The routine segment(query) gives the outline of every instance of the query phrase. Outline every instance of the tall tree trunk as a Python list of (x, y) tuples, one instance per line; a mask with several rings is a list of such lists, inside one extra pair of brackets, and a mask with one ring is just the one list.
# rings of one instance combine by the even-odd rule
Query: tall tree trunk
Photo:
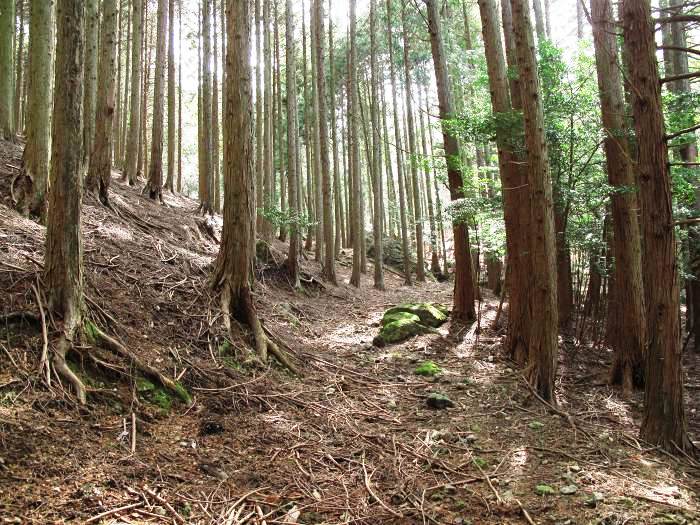
[[(425, 122), (421, 100), (421, 91), (419, 87), (419, 125), (420, 129), (422, 153), (424, 164), (425, 189), (427, 204), (430, 232), (431, 262), (431, 272), (436, 276), (442, 274), (439, 261), (437, 242), (437, 233), (433, 202), (431, 183), (431, 171), (428, 153), (425, 129)], [(425, 95), (426, 101), (425, 112), (429, 113), (427, 85), (425, 87)]]
[(323, 277), (332, 284), (337, 286), (337, 281), (335, 269), (335, 261), (333, 213), (333, 199), (330, 168), (328, 127), (327, 114), (324, 44), (325, 40), (323, 0), (315, 0), (315, 20), (316, 24), (315, 39), (316, 63), (316, 83), (318, 103), (318, 124), (319, 128), (322, 194), (323, 214), (324, 258)]
[(93, 147), (92, 153), (89, 157), (89, 168), (85, 184), (88, 191), (96, 192), (101, 202), (105, 205), (109, 205), (109, 188), (111, 180), (111, 165), (113, 142), (112, 127), (115, 105), (115, 85), (116, 55), (117, 23), (118, 17), (117, 0), (102, 0), (102, 8), (103, 18), (101, 26), (99, 67), (97, 81), (98, 89), (95, 104), (96, 112), (94, 137), (92, 141)]
[(373, 226), (374, 248), (375, 252), (374, 259), (374, 288), (380, 290), (385, 290), (383, 271), (383, 241), (384, 233), (383, 190), (380, 128), (379, 113), (379, 100), (378, 87), (382, 80), (379, 74), (377, 51), (377, 41), (376, 0), (371, 0), (370, 7), (370, 50), (371, 72), (371, 83), (372, 97), (370, 110), (372, 126), (372, 163), (374, 211)]
[(576, 11), (577, 33), (577, 39), (579, 40), (583, 39), (584, 17), (583, 0), (576, 0)]
[(163, 179), (162, 172), (163, 126), (165, 69), (166, 63), (166, 40), (168, 21), (168, 0), (158, 0), (156, 48), (154, 83), (151, 155), (148, 184), (146, 190), (152, 200), (162, 201), (162, 183)]
[(125, 180), (131, 185), (136, 184), (138, 171), (138, 157), (139, 141), (141, 134), (141, 109), (142, 65), (141, 54), (143, 43), (142, 0), (132, 0), (132, 8), (133, 12), (131, 17), (133, 26), (132, 33), (133, 40), (131, 49), (132, 53), (131, 66), (132, 64), (130, 99), (130, 116), (129, 131), (127, 135)]
[[(178, 160), (177, 193), (182, 193), (182, 134), (183, 132), (182, 121), (182, 58), (181, 57), (178, 64)], [(183, 0), (179, 0), (178, 18), (179, 28), (179, 51), (178, 56), (182, 57), (182, 38)]]
[[(305, 148), (306, 184), (306, 214), (308, 218), (315, 217), (313, 193), (313, 169), (311, 157), (311, 140), (310, 129), (312, 125), (310, 108), (312, 101), (310, 94), (310, 90), (308, 73), (306, 15), (305, 2), (302, 0), (302, 29), (303, 81), (304, 115), (303, 137)], [(314, 225), (309, 225), (306, 234), (304, 249), (307, 251), (311, 250), (314, 229)], [(302, 198), (300, 194), (300, 202)]]
[(529, 381), (537, 393), (546, 401), (554, 402), (554, 382), (556, 373), (558, 334), (558, 323), (555, 255), (556, 245), (554, 225), (552, 189), (549, 171), (547, 145), (544, 130), (544, 121), (537, 67), (534, 41), (527, 2), (523, 0), (512, 0), (513, 24), (517, 55), (524, 119), (525, 143), (527, 150), (528, 174), (531, 202), (530, 244), (529, 249), (531, 259), (530, 274), (532, 285), (529, 295), (531, 318), (531, 326), (529, 332)]
[(622, 8), (624, 42), (629, 58), (630, 84), (634, 86), (633, 109), (638, 149), (638, 178), (643, 240), (642, 246), (648, 335), (645, 382), (645, 407), (641, 433), (643, 439), (672, 453), (694, 450), (688, 436), (683, 394), (679, 309), (679, 281), (667, 146), (664, 139), (665, 129), (661, 103), (660, 84), (655, 53), (654, 29), (648, 0), (624, 0)]
[(19, 20), (19, 33), (17, 45), (17, 51), (15, 61), (15, 87), (13, 109), (14, 123), (14, 127), (17, 132), (21, 132), (22, 127), (21, 123), (22, 109), (22, 91), (24, 68), (24, 58), (25, 24), (26, 14), (29, 10), (28, 0), (19, 0), (16, 7), (18, 12)]
[(15, 5), (14, 0), (0, 0), (0, 69), (3, 73), (0, 77), (0, 136), (6, 140), (15, 140), (15, 132), (13, 110), (13, 80), (11, 72), (14, 70), (14, 62), (13, 39), (15, 31)]
[[(516, 361), (522, 363), (527, 349), (529, 319), (526, 284), (529, 277), (529, 271), (527, 266), (528, 248), (523, 242), (525, 238), (522, 229), (526, 226), (520, 222), (521, 197), (517, 189), (527, 182), (522, 177), (522, 160), (515, 150), (510, 127), (503, 124), (496, 129), (496, 139), (502, 190), (508, 264), (509, 319), (506, 348), (510, 356), (517, 357)], [(479, 4), (491, 95), (492, 108), (497, 121), (499, 116), (506, 116), (513, 111), (508, 82), (508, 71), (503, 51), (497, 8), (494, 0), (480, 0)], [(519, 83), (514, 85), (519, 90)]]
[[(331, 130), (333, 146), (333, 185), (334, 189), (335, 233), (334, 243), (335, 257), (339, 255), (345, 234), (343, 203), (342, 196), (340, 178), (340, 167), (337, 126), (335, 88), (335, 71), (334, 50), (333, 27), (332, 18), (329, 18), (329, 73), (330, 95), (330, 114)], [(332, 13), (332, 7), (331, 0), (329, 0), (329, 13)]]
[(362, 197), (359, 134), (359, 105), (357, 69), (356, 16), (356, 0), (350, 0), (350, 58), (348, 66), (350, 71), (349, 82), (349, 106), (348, 117), (350, 121), (350, 138), (352, 181), (352, 210), (351, 208), (353, 239), (353, 258), (350, 284), (359, 288), (361, 284), (361, 253), (364, 233), (361, 226)]
[(416, 281), (425, 282), (425, 271), (423, 237), (423, 221), (418, 180), (418, 168), (414, 157), (417, 152), (413, 111), (411, 69), (409, 52), (410, 44), (407, 24), (406, 3), (402, 7), (403, 46), (405, 93), (409, 153), (411, 157), (410, 162), (410, 169), (412, 190), (416, 248)]
[[(264, 85), (263, 138), (264, 143), (263, 166), (263, 201), (260, 205), (267, 210), (271, 210), (272, 206), (274, 189), (272, 185), (274, 152), (273, 151), (273, 113), (272, 88), (272, 63), (270, 23), (271, 23), (270, 5), (272, 0), (263, 0), (263, 54), (261, 60), (264, 64)], [(272, 223), (267, 219), (263, 219), (262, 237), (270, 243), (272, 239)]]
[(44, 281), (47, 292), (49, 310), (62, 320), (61, 334), (55, 347), (54, 366), (61, 376), (75, 387), (77, 396), (81, 403), (86, 403), (85, 387), (66, 364), (65, 358), (78, 334), (82, 320), (83, 300), (83, 275), (81, 225), (82, 183), (81, 177), (83, 118), (83, 39), (84, 35), (83, 0), (57, 0), (57, 26), (55, 80), (54, 84), (56, 94), (53, 115), (53, 132), (48, 217), (46, 235), (46, 251), (44, 261)]
[(49, 172), (49, 147), (51, 127), (50, 117), (51, 105), (51, 67), (54, 54), (54, 32), (53, 28), (52, 3), (44, 2), (33, 2), (30, 13), (29, 60), (27, 76), (29, 80), (27, 98), (26, 144), (23, 156), (22, 173), (22, 181), (18, 203), (18, 209), (24, 213), (29, 213), (38, 217), (43, 221), (46, 217), (46, 195), (48, 190)]
[(169, 0), (169, 6), (170, 22), (168, 30), (168, 101), (168, 136), (167, 141), (168, 145), (167, 154), (168, 161), (167, 174), (165, 188), (173, 193), (175, 185), (174, 181), (175, 177), (175, 150), (176, 146), (175, 137), (175, 106), (176, 102), (175, 87), (175, 45), (174, 38), (175, 28), (174, 19), (175, 7), (174, 0)]
[(640, 231), (636, 213), (637, 201), (635, 194), (624, 189), (636, 186), (629, 146), (627, 141), (628, 131), (624, 118), (625, 108), (618, 57), (612, 5), (609, 0), (591, 0), (591, 13), (601, 107), (602, 124), (606, 134), (605, 140), (608, 180), (613, 189), (611, 199), (613, 231), (613, 251), (615, 262), (615, 300), (620, 314), (612, 343), (615, 357), (611, 371), (611, 383), (623, 385), (624, 391), (628, 394), (634, 386), (643, 386), (643, 359), (646, 337), (643, 282), (642, 276)]
[(296, 159), (298, 148), (297, 88), (296, 79), (296, 59), (295, 52), (293, 0), (286, 0), (286, 68), (287, 72), (286, 85), (287, 125), (287, 173), (290, 217), (294, 219), (291, 225), (287, 267), (292, 285), (296, 289), (300, 287), (299, 272), (299, 245), (300, 235), (298, 219), (300, 215), (297, 176), (297, 164)]
[(264, 120), (263, 113), (263, 75), (264, 65), (261, 28), (262, 26), (262, 14), (261, 3), (265, 0), (255, 0), (254, 6), (255, 10), (255, 27), (256, 55), (257, 59), (255, 69), (255, 149), (256, 199), (257, 204), (256, 217), (256, 230), (258, 234), (263, 233), (263, 216), (260, 210), (265, 207), (264, 194), (264, 147), (263, 124)]
[[(454, 108), (451, 94), (449, 88), (449, 81), (441, 25), (436, 0), (426, 0), (428, 15), (428, 22), (439, 103), (439, 112), (442, 123), (444, 145), (451, 199), (455, 200), (464, 199), (462, 174), (459, 164), (460, 152), (456, 137), (449, 131), (447, 121), (454, 116)], [(453, 318), (461, 322), (470, 322), (476, 319), (475, 300), (475, 288), (470, 250), (469, 235), (466, 224), (453, 222), (453, 230), (455, 261), (454, 307)]]
[(319, 99), (317, 80), (318, 73), (316, 48), (317, 32), (315, 10), (315, 0), (311, 0), (310, 7), (310, 36), (312, 84), (312, 103), (310, 107), (312, 122), (311, 131), (313, 138), (312, 146), (313, 172), (312, 190), (314, 204), (315, 218), (314, 236), (315, 242), (314, 256), (316, 261), (322, 262), (323, 258), (324, 236), (322, 192), (322, 173), (320, 153), (320, 122)]
[[(127, 37), (125, 59), (125, 77), (121, 115), (119, 146), (119, 157), (114, 159), (114, 163), (120, 167), (123, 173), (125, 172), (125, 161), (127, 145), (127, 140), (126, 136), (129, 111), (129, 89), (131, 85), (130, 77), (132, 68), (130, 64), (132, 39), (131, 32), (131, 0), (128, 0), (126, 5), (127, 29)], [(124, 11), (123, 3), (119, 10)]]
[(224, 126), (224, 164), (225, 170), (224, 221), (220, 251), (216, 260), (211, 282), (214, 289), (220, 292), (225, 321), (229, 329), (233, 318), (251, 327), (255, 338), (258, 357), (265, 362), (267, 358), (268, 349), (272, 344), (265, 335), (257, 315), (252, 294), (252, 276), (255, 235), (255, 201), (253, 165), (253, 138), (250, 53), (250, 3), (246, 0), (229, 1), (228, 24), (227, 90), (227, 107)]
[[(535, 16), (535, 28), (537, 36), (538, 43), (541, 43), (546, 37), (545, 21), (541, 3), (540, 0), (532, 0), (533, 7), (533, 11)], [(579, 3), (579, 0), (575, 0)]]
[(392, 96), (392, 100), (397, 162), (397, 174), (399, 194), (399, 209), (401, 229), (402, 251), (405, 282), (406, 285), (412, 285), (409, 238), (407, 221), (406, 216), (406, 193), (404, 187), (404, 177), (403, 172), (405, 168), (403, 160), (403, 151), (401, 135), (400, 119), (398, 109), (397, 85), (393, 53), (392, 14), (392, 7), (391, 0), (386, 0), (387, 22), (387, 32), (389, 43), (389, 62)]
[(214, 193), (213, 198), (213, 208), (216, 213), (221, 213), (221, 187), (220, 164), (220, 143), (219, 108), (218, 55), (217, 22), (217, 17), (216, 0), (213, 0), (212, 16), (213, 24), (213, 41), (214, 45), (213, 58), (214, 69), (212, 87), (212, 134), (211, 138), (212, 144), (212, 164)]

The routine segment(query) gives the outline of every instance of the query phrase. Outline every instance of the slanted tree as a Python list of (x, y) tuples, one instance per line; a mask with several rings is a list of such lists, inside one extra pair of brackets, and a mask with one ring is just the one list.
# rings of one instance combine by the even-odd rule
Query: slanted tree
[(140, 105), (141, 101), (141, 75), (142, 67), (141, 54), (143, 43), (142, 16), (142, 0), (132, 0), (132, 13), (131, 17), (132, 23), (132, 56), (131, 63), (132, 69), (131, 76), (129, 129), (127, 137), (124, 179), (131, 185), (136, 184), (138, 165), (138, 158), (139, 140), (141, 133)]
[(84, 404), (86, 400), (86, 392), (82, 383), (66, 363), (66, 356), (78, 335), (82, 323), (83, 307), (83, 272), (81, 227), (82, 183), (81, 179), (83, 118), (83, 61), (84, 13), (82, 0), (57, 0), (57, 24), (55, 78), (55, 92), (61, 95), (55, 97), (54, 109), (49, 200), (43, 280), (46, 288), (49, 309), (61, 323), (60, 334), (56, 344), (53, 360), (54, 369), (75, 389), (77, 397)]
[(558, 337), (558, 322), (556, 276), (556, 245), (551, 181), (549, 171), (547, 145), (544, 130), (544, 119), (537, 67), (536, 55), (528, 4), (526, 0), (511, 0), (513, 23), (523, 108), (524, 125), (531, 204), (530, 240), (529, 251), (531, 260), (530, 269), (531, 288), (529, 293), (531, 324), (529, 332), (528, 379), (535, 390), (545, 401), (554, 402), (554, 383), (556, 372)]
[(95, 103), (96, 113), (92, 153), (89, 157), (89, 167), (85, 184), (88, 192), (96, 192), (101, 202), (105, 205), (109, 205), (109, 188), (111, 180), (111, 165), (113, 142), (112, 126), (114, 115), (115, 96), (116, 48), (118, 11), (117, 6), (117, 0), (102, 0), (103, 19), (101, 24), (100, 49), (98, 72), (98, 89)]
[(618, 56), (612, 5), (611, 0), (590, 0), (591, 14), (603, 127), (605, 134), (605, 149), (607, 164), (608, 180), (613, 189), (611, 200), (613, 235), (615, 306), (614, 311), (618, 314), (615, 337), (610, 342), (615, 352), (615, 357), (611, 371), (611, 383), (622, 385), (627, 395), (634, 386), (640, 387), (643, 383), (645, 338), (646, 332), (642, 275), (640, 231), (636, 213), (637, 201), (635, 193), (624, 190), (636, 186), (629, 145), (627, 140), (628, 132), (624, 117), (625, 107)]
[(21, 183), (19, 187), (18, 209), (24, 213), (28, 213), (44, 219), (46, 212), (46, 196), (49, 178), (49, 145), (51, 129), (50, 117), (51, 105), (51, 66), (54, 53), (53, 2), (32, 2), (30, 14), (29, 57), (27, 101), (26, 144), (23, 155)]
[(0, 0), (0, 69), (3, 73), (0, 76), (0, 135), (6, 140), (14, 140), (15, 136), (15, 132), (13, 110), (13, 80), (11, 72), (14, 70), (14, 54), (13, 39), (15, 32), (15, 4), (14, 0)]
[[(439, 112), (442, 125), (444, 146), (451, 199), (455, 200), (464, 199), (462, 174), (459, 163), (460, 153), (457, 139), (449, 129), (447, 122), (454, 114), (454, 107), (450, 87), (439, 12), (436, 0), (425, 0), (427, 7), (429, 30), (439, 103)], [(461, 322), (470, 322), (476, 319), (474, 275), (470, 253), (469, 233), (466, 225), (462, 222), (453, 222), (453, 229), (455, 262), (454, 305), (453, 318)]]
[(661, 104), (660, 83), (656, 58), (656, 47), (649, 0), (624, 0), (621, 13), (625, 48), (629, 58), (628, 64), (630, 83), (635, 88), (632, 106), (638, 150), (637, 165), (643, 241), (642, 245), (647, 331), (648, 335), (646, 361), (644, 415), (640, 434), (646, 441), (674, 454), (680, 451), (693, 452), (693, 446), (688, 436), (684, 403), (679, 311), (679, 278), (667, 147), (665, 141), (665, 127)]

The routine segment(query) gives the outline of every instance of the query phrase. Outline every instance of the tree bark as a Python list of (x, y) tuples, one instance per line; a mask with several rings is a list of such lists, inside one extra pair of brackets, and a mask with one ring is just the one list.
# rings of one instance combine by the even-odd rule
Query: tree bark
[(83, 49), (84, 25), (83, 0), (57, 0), (57, 24), (55, 82), (56, 93), (53, 116), (53, 133), (49, 201), (44, 268), (44, 281), (47, 291), (49, 310), (63, 321), (53, 365), (59, 373), (76, 388), (77, 397), (84, 404), (86, 399), (85, 389), (80, 381), (66, 365), (65, 357), (78, 333), (82, 320), (83, 300), (83, 275), (81, 225), (82, 183), (81, 177), (83, 116)]
[(359, 139), (359, 105), (357, 71), (356, 14), (356, 0), (350, 0), (350, 59), (348, 67), (350, 71), (349, 82), (349, 106), (348, 117), (350, 121), (350, 140), (352, 180), (352, 207), (351, 211), (352, 221), (353, 252), (352, 269), (350, 284), (359, 288), (361, 284), (361, 254), (364, 232), (361, 226), (362, 195), (361, 182), (360, 150)]
[(624, 44), (628, 54), (630, 83), (634, 87), (633, 110), (638, 148), (638, 175), (641, 216), (644, 281), (648, 336), (645, 381), (645, 408), (641, 431), (641, 438), (675, 455), (680, 450), (692, 452), (693, 448), (687, 433), (687, 423), (684, 404), (679, 311), (679, 281), (667, 146), (664, 139), (665, 129), (661, 103), (660, 85), (655, 52), (654, 28), (648, 0), (624, 0), (622, 8)]
[[(451, 119), (454, 113), (452, 98), (449, 88), (449, 81), (440, 20), (436, 0), (425, 0), (428, 7), (428, 23), (435, 74), (436, 76), (440, 118), (442, 122), (444, 145), (451, 199), (455, 200), (464, 199), (462, 174), (459, 165), (460, 152), (456, 137), (450, 133), (446, 120)], [(454, 319), (461, 322), (471, 322), (476, 319), (475, 300), (475, 291), (468, 230), (466, 224), (453, 222), (453, 231), (455, 258), (454, 308), (453, 315)]]
[(410, 168), (413, 202), (413, 213), (415, 229), (416, 253), (416, 281), (425, 283), (425, 271), (423, 237), (423, 221), (418, 178), (418, 169), (414, 158), (417, 152), (413, 112), (412, 89), (410, 55), (409, 57), (410, 45), (407, 23), (406, 2), (402, 7), (403, 43), (403, 53), (405, 89), (405, 96), (408, 136), (408, 143), (410, 159)]
[(92, 142), (95, 136), (95, 114), (97, 91), (97, 46), (99, 41), (100, 17), (99, 0), (85, 0), (85, 79), (83, 83), (83, 161), (86, 171), (90, 163), (90, 156), (92, 152)]
[(174, 17), (175, 9), (174, 0), (169, 0), (169, 9), (170, 21), (168, 33), (168, 116), (168, 137), (167, 141), (168, 145), (167, 154), (168, 161), (167, 174), (165, 188), (171, 192), (174, 192), (175, 182), (175, 150), (176, 146), (175, 137), (175, 127), (176, 123), (175, 110), (176, 99), (175, 86), (175, 68)]
[(117, 0), (102, 0), (102, 6), (103, 18), (101, 26), (99, 68), (97, 80), (98, 89), (95, 104), (96, 112), (92, 154), (88, 157), (89, 161), (89, 167), (85, 185), (88, 192), (96, 192), (99, 199), (105, 206), (109, 205), (109, 188), (111, 180), (112, 151), (113, 145), (112, 125), (114, 116), (115, 104), (115, 86), (117, 23), (118, 17)]
[(399, 210), (403, 261), (405, 284), (410, 286), (412, 283), (409, 236), (406, 215), (406, 195), (404, 185), (404, 177), (403, 172), (405, 168), (403, 160), (403, 151), (401, 135), (400, 119), (398, 109), (397, 85), (393, 53), (393, 46), (392, 7), (391, 0), (386, 0), (387, 22), (387, 32), (389, 43), (389, 65), (391, 82), (392, 98), (392, 103), (396, 149), (397, 165), (397, 175), (399, 195)]
[(132, 8), (133, 12), (131, 17), (133, 26), (132, 31), (132, 57), (131, 61), (132, 69), (131, 76), (130, 109), (130, 116), (129, 131), (127, 135), (125, 178), (130, 185), (134, 185), (137, 179), (139, 139), (141, 135), (140, 106), (141, 102), (142, 66), (141, 55), (143, 43), (142, 10), (142, 0), (132, 0)]
[(529, 249), (531, 259), (530, 278), (533, 284), (529, 295), (532, 326), (529, 331), (529, 381), (537, 393), (546, 401), (554, 402), (554, 383), (556, 372), (558, 337), (558, 321), (556, 285), (556, 245), (554, 225), (552, 189), (549, 173), (548, 156), (534, 42), (528, 4), (523, 0), (512, 0), (513, 24), (517, 55), (524, 119), (525, 143), (527, 150), (528, 174), (531, 202), (530, 244)]
[(39, 217), (43, 221), (46, 217), (46, 195), (48, 190), (49, 172), (49, 147), (51, 128), (50, 116), (51, 106), (51, 72), (54, 53), (53, 4), (48, 2), (33, 2), (30, 15), (29, 55), (27, 103), (26, 144), (23, 156), (23, 174), (18, 207), (20, 211)]
[(289, 206), (290, 216), (293, 220), (290, 226), (290, 236), (287, 267), (292, 285), (296, 289), (300, 287), (299, 272), (299, 247), (300, 232), (298, 221), (299, 215), (299, 200), (297, 188), (297, 181), (296, 158), (298, 146), (296, 63), (294, 32), (293, 0), (286, 0), (286, 68), (287, 72), (286, 85), (287, 125), (287, 162)]
[(14, 127), (17, 132), (21, 132), (22, 126), (21, 122), (22, 112), (22, 91), (24, 68), (24, 58), (25, 24), (26, 15), (29, 9), (28, 0), (19, 0), (16, 6), (18, 12), (19, 22), (19, 33), (17, 45), (17, 50), (15, 58), (15, 83), (13, 109), (14, 123)]
[(383, 270), (384, 206), (383, 198), (384, 192), (383, 187), (381, 151), (382, 147), (380, 133), (379, 108), (379, 96), (378, 87), (382, 80), (379, 74), (377, 52), (377, 22), (376, 18), (377, 4), (376, 0), (370, 0), (370, 51), (371, 73), (371, 85), (372, 97), (370, 110), (372, 126), (372, 169), (374, 209), (373, 222), (374, 252), (374, 288), (378, 290), (385, 290)]
[(158, 0), (156, 50), (154, 81), (153, 110), (151, 153), (148, 184), (145, 191), (148, 192), (150, 198), (162, 202), (163, 171), (162, 166), (164, 103), (164, 90), (166, 58), (166, 40), (168, 21), (168, 0)]
[(591, 13), (601, 107), (602, 124), (606, 134), (605, 140), (608, 180), (613, 188), (611, 199), (615, 287), (615, 302), (619, 315), (619, 325), (615, 327), (615, 336), (611, 342), (615, 355), (610, 375), (612, 384), (621, 384), (627, 395), (634, 386), (641, 387), (643, 383), (643, 359), (646, 337), (640, 234), (636, 211), (638, 202), (635, 193), (624, 190), (636, 186), (630, 150), (627, 139), (628, 131), (624, 118), (625, 110), (615, 33), (616, 27), (610, 0), (591, 0)]
[(0, 135), (6, 140), (15, 140), (15, 132), (13, 110), (13, 80), (11, 72), (14, 71), (14, 65), (13, 38), (15, 31), (15, 4), (14, 0), (0, 0), (0, 69), (3, 73), (0, 77)]

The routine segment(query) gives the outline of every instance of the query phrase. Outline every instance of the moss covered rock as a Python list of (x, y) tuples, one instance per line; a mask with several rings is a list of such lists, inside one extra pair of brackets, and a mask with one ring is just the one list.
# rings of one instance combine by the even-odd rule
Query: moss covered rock
[(431, 327), (437, 327), (441, 325), (447, 320), (448, 312), (447, 308), (441, 305), (432, 303), (407, 303), (389, 309), (384, 313), (384, 318), (396, 316), (396, 314), (403, 313), (413, 314), (419, 318), (421, 324)]
[(385, 326), (390, 323), (397, 321), (408, 321), (420, 323), (420, 318), (416, 315), (412, 313), (403, 311), (397, 311), (392, 313), (385, 313), (381, 321), (381, 325)]
[(396, 343), (407, 339), (411, 337), (429, 332), (431, 329), (416, 320), (408, 318), (404, 318), (389, 322), (382, 327), (379, 334), (373, 341), (376, 346), (382, 346), (389, 344)]

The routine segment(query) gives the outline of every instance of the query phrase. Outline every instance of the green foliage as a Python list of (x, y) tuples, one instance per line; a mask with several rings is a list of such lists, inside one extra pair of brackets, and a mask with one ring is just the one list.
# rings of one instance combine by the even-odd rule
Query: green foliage
[(285, 210), (275, 206), (273, 207), (258, 208), (259, 213), (271, 223), (275, 228), (282, 228), (291, 231), (303, 232), (318, 224), (305, 214), (300, 214), (295, 211), (288, 208)]
[(425, 361), (418, 366), (414, 371), (415, 375), (426, 376), (434, 376), (442, 372), (442, 370), (437, 364), (432, 361)]

